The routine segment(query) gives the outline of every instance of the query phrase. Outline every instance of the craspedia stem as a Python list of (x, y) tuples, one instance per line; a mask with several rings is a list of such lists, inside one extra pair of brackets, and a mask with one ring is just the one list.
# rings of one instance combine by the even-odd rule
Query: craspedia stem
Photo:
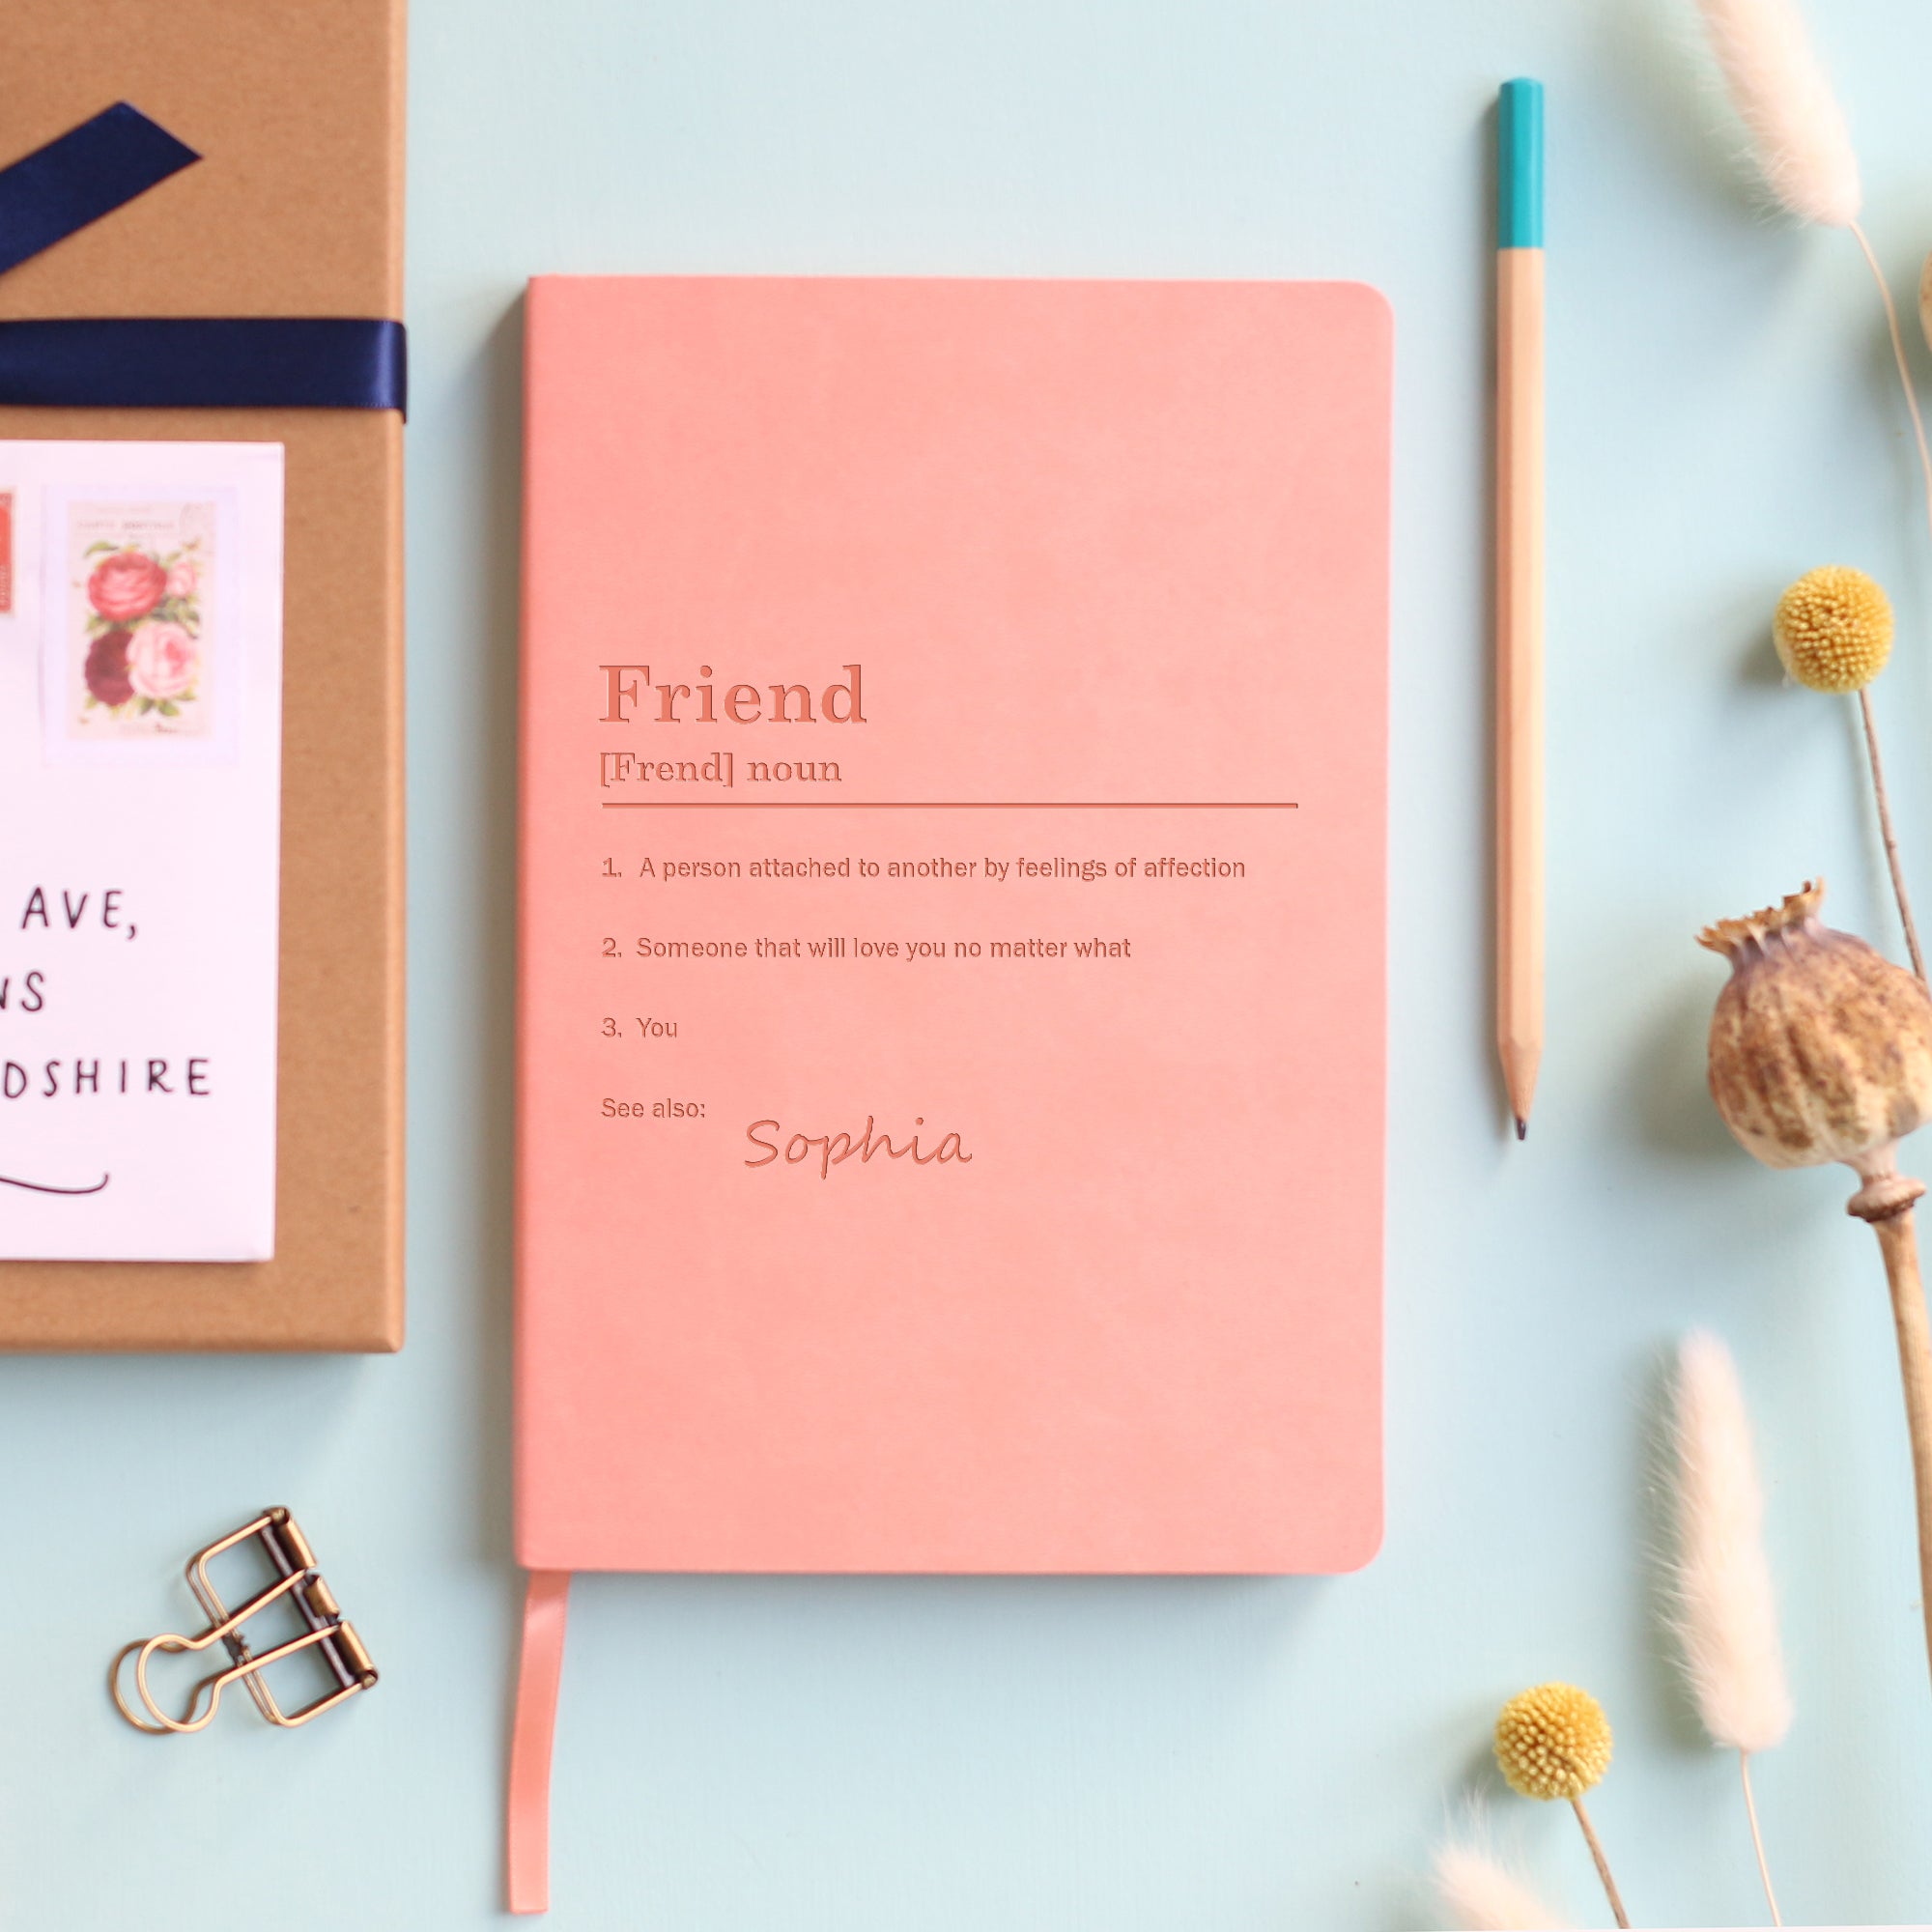
[(1876, 807), (1889, 873), (1914, 967), (1923, 984), (1925, 974), (1898, 849), (1869, 686), (1885, 668), (1892, 648), (1896, 624), (1889, 601), (1877, 582), (1854, 567), (1838, 564), (1814, 568), (1786, 587), (1773, 611), (1773, 641), (1789, 676), (1812, 692), (1858, 695)]
[(1606, 1716), (1594, 1696), (1573, 1685), (1550, 1681), (1520, 1693), (1505, 1704), (1496, 1720), (1493, 1744), (1497, 1765), (1509, 1786), (1521, 1796), (1547, 1802), (1565, 1800), (1573, 1805), (1619, 1926), (1629, 1927), (1621, 1898), (1582, 1798), (1602, 1780), (1611, 1761), (1614, 1741)]
[(1580, 1797), (1570, 1800), (1583, 1833), (1617, 1925), (1628, 1930), (1631, 1922), (1626, 1913), (1620, 1893), (1587, 1810)]
[(1914, 971), (1923, 983), (1928, 978), (1915, 923), (1893, 826), (1870, 693), (1868, 685), (1858, 692), (1884, 849)]

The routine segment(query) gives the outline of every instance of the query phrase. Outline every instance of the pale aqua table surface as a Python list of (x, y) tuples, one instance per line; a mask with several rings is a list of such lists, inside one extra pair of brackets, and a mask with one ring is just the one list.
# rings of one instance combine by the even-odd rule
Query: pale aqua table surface
[[(1690, 933), (1826, 871), (1837, 919), (1896, 946), (1846, 709), (1779, 686), (1765, 619), (1785, 580), (1831, 559), (1870, 567), (1898, 598), (1902, 648), (1879, 691), (1910, 860), (1932, 901), (1932, 559), (1872, 289), (1844, 235), (1795, 232), (1753, 215), (1727, 125), (1691, 77), (1687, 9), (1664, 0), (416, 0), (412, 35), (410, 570), (412, 958), (411, 1340), (399, 1359), (0, 1361), (0, 1924), (33, 1932), (276, 1925), (393, 1932), (484, 1924), (499, 1913), (499, 1819), (519, 1581), (509, 1560), (509, 1186), (520, 287), (535, 270), (1363, 277), (1388, 292), (1399, 319), (1395, 498), (1387, 1548), (1367, 1574), (1334, 1580), (1021, 1582), (586, 1579), (578, 1586), (558, 1737), (554, 1924), (640, 1932), (1393, 1932), (1429, 1923), (1417, 1878), (1510, 1690), (1553, 1674), (1592, 1686), (1617, 1721), (1619, 1756), (1595, 1810), (1640, 1923), (1748, 1923), (1759, 1911), (1727, 1762), (1700, 1744), (1654, 1633), (1645, 1443), (1661, 1348), (1694, 1320), (1735, 1343), (1761, 1424), (1800, 1720), (1758, 1773), (1767, 1832), (1793, 1921), (1932, 1917), (1932, 1746), (1896, 1372), (1870, 1236), (1842, 1217), (1843, 1175), (1762, 1173), (1731, 1147), (1701, 1091), (1702, 1030), (1722, 972)], [(1499, 78), (1543, 77), (1550, 124), (1550, 1046), (1529, 1145), (1505, 1144), (1487, 1017), (1486, 117)], [(242, 1703), (196, 1740), (142, 1740), (110, 1714), (101, 1679), (117, 1644), (183, 1618), (180, 1556), (267, 1500), (300, 1513), (385, 1673), (378, 1692), (298, 1735), (271, 1732)], [(1884, 0), (1812, 0), (1868, 174), (1871, 233), (1902, 296), (1932, 235), (1932, 15)], [(1570, 1820), (1506, 1799), (1496, 1807), (1585, 1922), (1604, 1923)]]

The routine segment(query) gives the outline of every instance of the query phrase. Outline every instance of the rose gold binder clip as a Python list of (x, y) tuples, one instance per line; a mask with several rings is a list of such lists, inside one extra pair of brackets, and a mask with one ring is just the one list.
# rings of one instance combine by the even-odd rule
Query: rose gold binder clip
[[(274, 1507), (197, 1553), (186, 1565), (185, 1577), (211, 1626), (194, 1637), (170, 1633), (129, 1643), (116, 1656), (109, 1684), (117, 1710), (135, 1728), (156, 1735), (198, 1732), (213, 1720), (227, 1684), (242, 1681), (265, 1719), (281, 1727), (297, 1727), (377, 1683), (378, 1675), (360, 1638), (343, 1617), (318, 1568), (309, 1542), (286, 1508)], [(234, 1662), (195, 1684), (184, 1718), (172, 1718), (157, 1707), (148, 1686), (148, 1669), (155, 1653), (199, 1653), (220, 1642)], [(260, 1541), (279, 1579), (231, 1613), (208, 1575), (212, 1560), (252, 1538)], [(337, 1685), (299, 1709), (284, 1713), (261, 1673), (270, 1665), (308, 1648), (316, 1651)], [(305, 1632), (259, 1652), (253, 1649), (241, 1627), (284, 1599), (307, 1627)], [(121, 1680), (128, 1657), (134, 1656), (133, 1679), (145, 1719), (123, 1698)], [(195, 1716), (205, 1691), (208, 1706)]]

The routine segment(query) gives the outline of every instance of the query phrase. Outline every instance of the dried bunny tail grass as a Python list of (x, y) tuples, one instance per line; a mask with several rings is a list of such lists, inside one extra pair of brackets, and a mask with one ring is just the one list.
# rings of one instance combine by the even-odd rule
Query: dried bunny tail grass
[(1722, 1342), (1705, 1331), (1688, 1335), (1679, 1348), (1673, 1430), (1676, 1547), (1671, 1575), (1677, 1625), (1687, 1672), (1703, 1725), (1715, 1744), (1747, 1753), (1775, 1747), (1787, 1737), (1794, 1715), (1779, 1634), (1776, 1594), (1762, 1538), (1765, 1503), (1746, 1404), (1733, 1359)]
[[(1882, 267), (1866, 234), (1855, 218), (1846, 223), (1877, 286), (1885, 315), (1895, 367), (1913, 431), (1924, 489), (1928, 530), (1932, 532), (1932, 456), (1906, 353), (1897, 309)], [(1924, 284), (1921, 276), (1921, 305)]]
[(1705, 30), (1734, 107), (1745, 125), (1758, 169), (1776, 201), (1804, 221), (1850, 228), (1861, 211), (1861, 193), (1858, 162), (1836, 97), (1812, 46), (1795, 0), (1697, 0)]
[(1443, 1843), (1435, 1854), (1432, 1874), (1435, 1891), (1446, 1922), (1463, 1932), (1559, 1932), (1571, 1923), (1551, 1908), (1495, 1853), (1465, 1838)]
[(1836, 96), (1813, 49), (1795, 0), (1696, 0), (1705, 30), (1730, 98), (1747, 129), (1759, 171), (1776, 201), (1800, 219), (1849, 230), (1878, 287), (1924, 484), (1928, 530), (1932, 530), (1932, 455), (1913, 384), (1895, 303), (1873, 247), (1858, 221), (1862, 194), (1857, 159)]
[(1733, 1358), (1723, 1344), (1708, 1332), (1692, 1331), (1679, 1346), (1669, 1449), (1677, 1546), (1669, 1571), (1676, 1624), (1687, 1673), (1702, 1722), (1715, 1744), (1738, 1751), (1741, 1787), (1756, 1863), (1774, 1925), (1783, 1924), (1769, 1868), (1750, 1775), (1750, 1755), (1783, 1742), (1794, 1716), (1779, 1635), (1776, 1594), (1762, 1538), (1765, 1503), (1747, 1406)]

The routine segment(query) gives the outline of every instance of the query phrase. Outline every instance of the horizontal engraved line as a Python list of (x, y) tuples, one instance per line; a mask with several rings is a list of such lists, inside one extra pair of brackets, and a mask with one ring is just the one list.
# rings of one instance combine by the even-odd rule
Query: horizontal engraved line
[(1240, 801), (739, 801), (651, 799), (603, 802), (604, 809), (889, 810), (1298, 810), (1298, 802)]

